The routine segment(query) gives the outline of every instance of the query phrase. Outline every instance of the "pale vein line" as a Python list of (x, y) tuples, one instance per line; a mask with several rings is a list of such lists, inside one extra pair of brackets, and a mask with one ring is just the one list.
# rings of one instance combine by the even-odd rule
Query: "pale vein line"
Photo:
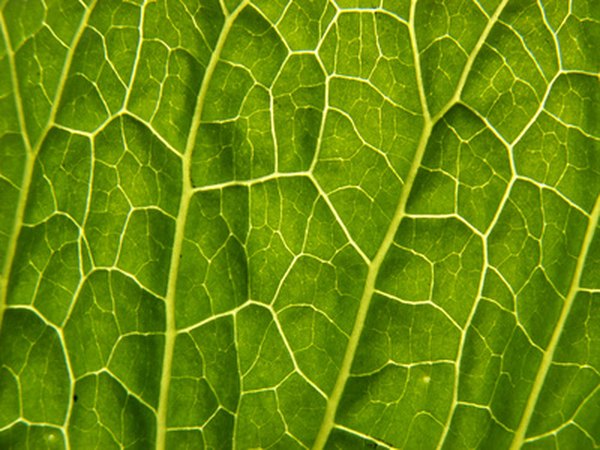
[(177, 218), (169, 271), (167, 292), (165, 300), (166, 308), (166, 318), (165, 345), (162, 368), (159, 402), (157, 417), (157, 429), (156, 450), (164, 450), (166, 445), (168, 401), (175, 341), (177, 333), (175, 319), (175, 302), (178, 274), (185, 233), (188, 211), (194, 192), (191, 182), (191, 172), (192, 156), (210, 83), (229, 33), (236, 18), (249, 2), (249, 0), (244, 0), (226, 19), (213, 52), (206, 68), (205, 74), (200, 87), (187, 141), (182, 159), (182, 194)]
[(368, 267), (368, 272), (355, 323), (346, 350), (340, 371), (330, 398), (327, 404), (324, 418), (313, 448), (317, 450), (322, 450), (326, 443), (331, 430), (335, 425), (335, 417), (351, 368), (366, 319), (371, 300), (375, 290), (375, 282), (382, 263), (393, 241), (394, 236), (401, 222), (406, 215), (406, 205), (413, 186), (434, 125), (446, 114), (451, 107), (458, 103), (472, 67), (476, 58), (497, 21), (508, 0), (503, 0), (488, 22), (465, 64), (453, 96), (448, 102), (435, 116), (431, 117), (427, 105), (427, 101), (422, 80), (422, 76), (414, 22), (415, 18), (416, 0), (412, 0), (409, 21), (409, 32), (413, 55), (419, 96), (423, 111), (424, 121), (422, 133), (394, 215), (380, 247), (378, 251)]
[(32, 154), (32, 150), (26, 126), (17, 73), (14, 58), (14, 54), (4, 18), (4, 14), (0, 11), (0, 28), (5, 44), (10, 70), (10, 74), (14, 95), (15, 105), (19, 127), (22, 131), (21, 135), (26, 151), (26, 160), (20, 190), (19, 198), (9, 238), (9, 243), (0, 279), (0, 331), (2, 326), (8, 288), (8, 283), (12, 266), (16, 252), (16, 246), (24, 216), (27, 194), (31, 180), (33, 169), (35, 159)]
[(128, 83), (127, 90), (122, 106), (122, 110), (127, 110), (133, 87), (136, 77), (138, 73), (138, 68), (141, 57), (142, 48), (144, 39), (144, 22), (146, 11), (147, 4), (147, 0), (144, 0), (143, 4), (140, 11), (140, 20), (138, 26), (138, 30), (139, 34), (138, 39), (138, 45), (137, 45), (134, 59), (134, 63)]
[(335, 428), (356, 436), (371, 443), (375, 444), (380, 447), (390, 449), (394, 448), (388, 444), (378, 439), (348, 427), (337, 424), (336, 423)]
[(217, 190), (222, 190), (233, 187), (250, 187), (264, 183), (279, 180), (283, 178), (310, 178), (310, 172), (299, 171), (301, 172), (275, 172), (259, 177), (243, 180), (232, 180), (208, 185), (204, 185), (192, 188), (194, 193), (201, 192), (207, 192)]
[(86, 27), (97, 0), (94, 0), (88, 7), (82, 18), (74, 35), (59, 78), (55, 95), (52, 104), (48, 120), (40, 135), (39, 140), (32, 146), (26, 128), (21, 96), (12, 46), (11, 46), (3, 13), (0, 11), (0, 30), (6, 45), (13, 87), (19, 125), (22, 131), (21, 135), (26, 147), (26, 158), (21, 188), (6, 256), (0, 279), (0, 328), (1, 330), (8, 291), (9, 278), (16, 254), (17, 243), (23, 223), (27, 201), (29, 194), (35, 161), (46, 136), (54, 124), (56, 116), (76, 49)]
[[(453, 387), (453, 398), (451, 407), (438, 442), (437, 449), (442, 449), (450, 430), (450, 425), (456, 409), (458, 405), (458, 393), (461, 370), (461, 361), (465, 350), (467, 331), (470, 328), (482, 296), (485, 278), (487, 273), (488, 261), (488, 252), (485, 243), (485, 238), (482, 238), (483, 249), (482, 270), (478, 286), (478, 292), (476, 296), (476, 300), (472, 306), (461, 336), (457, 357), (457, 363), (455, 366), (455, 377)], [(460, 98), (470, 71), (478, 54), (485, 43), (493, 27), (497, 22), (508, 1), (504, 0), (498, 7), (489, 20), (473, 50), (469, 56), (464, 68), (455, 94), (448, 104), (442, 110), (447, 111), (454, 104), (460, 103)], [(508, 148), (508, 143), (498, 135), (488, 122), (484, 120), (487, 126), (493, 130), (497, 138)], [(506, 189), (504, 199), (507, 199), (510, 192), (511, 183)], [(511, 157), (511, 170), (514, 166)], [(514, 171), (512, 171), (512, 176), (514, 181)], [(495, 217), (495, 220), (499, 217), (498, 213)], [(490, 225), (488, 232), (493, 228)], [(499, 212), (503, 209), (501, 205)], [(483, 121), (483, 117), (479, 116)]]
[(349, 243), (358, 254), (365, 263), (370, 264), (371, 261), (358, 244), (353, 239), (349, 231), (329, 197), (329, 196), (318, 182), (315, 177), (311, 174), (309, 178), (313, 183), (319, 194), (328, 207), (336, 222), (344, 234)]
[(572, 281), (559, 318), (549, 343), (543, 355), (541, 363), (539, 367), (521, 419), (514, 436), (510, 449), (515, 450), (520, 449), (524, 442), (525, 435), (534, 411), (547, 375), (550, 368), (567, 319), (569, 315), (576, 296), (578, 292), (584, 267), (591, 244), (597, 228), (600, 216), (600, 196), (598, 196), (591, 214), (585, 234)]
[(418, 50), (416, 44), (414, 26), (414, 16), (417, 0), (413, 0), (411, 5), (410, 30), (419, 95), (423, 111), (424, 123), (419, 142), (393, 217), (382, 242), (375, 256), (368, 265), (368, 270), (364, 288), (355, 321), (332, 393), (327, 403), (323, 420), (313, 447), (316, 450), (322, 450), (327, 442), (330, 433), (335, 424), (335, 417), (348, 379), (350, 375), (352, 365), (358, 346), (372, 298), (375, 291), (375, 284), (380, 268), (387, 253), (392, 244), (396, 231), (406, 214), (406, 206), (432, 130), (433, 124), (427, 107), (426, 98), (422, 81)]
[(15, 54), (11, 43), (3, 12), (0, 12), (0, 29), (5, 43), (10, 71), (10, 75), (14, 93), (15, 105), (19, 126), (22, 131), (22, 136), (27, 151), (31, 152), (32, 148), (27, 130), (20, 91), (18, 76), (16, 70), (16, 66), (14, 58)]
[(498, 21), (500, 15), (507, 4), (509, 0), (503, 0), (490, 18), (467, 60), (462, 72), (453, 96), (443, 108), (431, 119), (435, 122), (445, 115), (451, 107), (460, 102), (463, 91), (475, 60), (483, 47), (493, 27)]
[[(526, 443), (539, 441), (548, 437), (554, 437), (561, 431), (570, 426), (577, 426), (576, 418), (589, 401), (600, 391), (600, 385), (597, 385), (581, 402), (579, 406), (572, 412), (568, 418), (562, 417), (563, 423), (549, 430), (539, 434), (526, 438), (524, 442)], [(577, 365), (573, 365), (574, 368), (579, 370), (586, 369), (590, 369), (597, 373), (593, 367), (584, 367)], [(587, 431), (582, 429), (581, 431), (585, 433), (592, 442), (595, 442), (595, 439), (589, 436)]]

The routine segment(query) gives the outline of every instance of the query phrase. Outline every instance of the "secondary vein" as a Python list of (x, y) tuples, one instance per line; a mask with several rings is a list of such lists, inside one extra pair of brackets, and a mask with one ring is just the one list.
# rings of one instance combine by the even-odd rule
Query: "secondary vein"
[(167, 293), (165, 298), (166, 316), (165, 344), (161, 376), (160, 394), (157, 415), (157, 427), (156, 450), (165, 450), (168, 422), (168, 405), (175, 341), (177, 332), (175, 320), (175, 304), (178, 274), (190, 202), (195, 192), (191, 183), (191, 167), (193, 150), (195, 146), (206, 97), (210, 83), (220, 57), (228, 35), (236, 18), (249, 2), (249, 0), (244, 0), (225, 20), (223, 27), (209, 61), (200, 87), (187, 141), (182, 159), (182, 194), (177, 218), (169, 271)]
[(355, 356), (373, 295), (375, 291), (375, 283), (381, 266), (393, 242), (394, 237), (401, 222), (406, 216), (406, 207), (432, 131), (436, 123), (443, 118), (450, 108), (459, 102), (470, 71), (477, 56), (508, 1), (503, 0), (490, 18), (466, 62), (453, 95), (445, 106), (432, 117), (429, 112), (422, 76), (415, 26), (416, 0), (412, 0), (408, 25), (415, 67), (415, 73), (424, 122), (417, 149), (414, 156), (393, 217), (387, 230), (381, 245), (375, 256), (369, 265), (364, 289), (360, 300), (358, 312), (337, 379), (330, 397), (327, 403), (323, 421), (314, 445), (313, 450), (323, 450), (330, 433), (335, 424), (335, 417), (345, 386), (350, 375), (351, 366)]
[(584, 237), (571, 283), (558, 320), (555, 327), (548, 346), (544, 352), (541, 363), (539, 367), (522, 416), (514, 436), (510, 449), (515, 450), (520, 449), (523, 445), (526, 433), (546, 378), (551, 365), (566, 322), (568, 318), (578, 291), (579, 292), (581, 279), (588, 252), (597, 228), (600, 216), (600, 196), (598, 196), (592, 211)]
[(378, 273), (387, 253), (393, 242), (394, 237), (399, 226), (406, 214), (406, 206), (428, 142), (433, 126), (427, 105), (424, 87), (422, 83), (420, 63), (414, 30), (414, 19), (416, 4), (416, 0), (412, 0), (411, 9), (411, 15), (409, 23), (417, 83), (423, 114), (424, 122), (417, 148), (395, 211), (378, 251), (368, 266), (368, 271), (355, 322), (345, 352), (339, 374), (330, 397), (327, 403), (323, 421), (313, 447), (316, 450), (323, 450), (335, 422), (335, 417), (345, 386), (350, 375), (351, 369), (375, 289), (375, 285)]
[(33, 145), (27, 131), (24, 111), (14, 55), (3, 12), (0, 10), (0, 28), (6, 47), (10, 70), (10, 75), (14, 93), (16, 111), (22, 138), (25, 146), (26, 156), (17, 206), (11, 231), (4, 263), (0, 277), (0, 330), (3, 322), (3, 316), (7, 301), (9, 281), (16, 254), (18, 240), (23, 223), (27, 201), (31, 184), (35, 163), (37, 156), (46, 136), (54, 124), (59, 105), (66, 83), (75, 52), (97, 0), (94, 0), (88, 7), (81, 20), (71, 42), (59, 79), (56, 92), (53, 100), (48, 120), (37, 142)]
[(0, 29), (5, 44), (10, 70), (10, 76), (13, 89), (18, 122), (26, 152), (26, 157), (17, 206), (16, 210), (3, 266), (0, 281), (0, 331), (3, 323), (3, 316), (8, 290), (8, 285), (10, 274), (16, 251), (16, 246), (21, 227), (25, 209), (27, 195), (33, 170), (33, 163), (35, 159), (32, 154), (32, 150), (30, 141), (26, 127), (17, 73), (14, 58), (14, 54), (3, 13), (4, 12), (0, 12)]

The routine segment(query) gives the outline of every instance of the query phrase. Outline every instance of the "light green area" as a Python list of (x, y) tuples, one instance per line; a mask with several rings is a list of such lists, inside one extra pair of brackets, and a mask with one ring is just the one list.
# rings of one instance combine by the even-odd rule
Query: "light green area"
[(0, 449), (379, 449), (588, 449), (600, 447), (600, 84), (600, 10), (594, 0), (179, 0), (133, 1), (105, 0), (0, 0)]

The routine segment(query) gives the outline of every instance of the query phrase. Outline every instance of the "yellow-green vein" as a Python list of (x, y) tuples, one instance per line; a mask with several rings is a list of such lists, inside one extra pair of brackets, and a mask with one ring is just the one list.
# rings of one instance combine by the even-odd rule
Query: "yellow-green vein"
[(192, 121), (182, 160), (182, 193), (177, 218), (169, 271), (167, 292), (165, 297), (166, 309), (166, 319), (165, 342), (161, 378), (160, 392), (157, 416), (157, 429), (156, 450), (165, 450), (167, 429), (169, 392), (175, 342), (177, 332), (175, 320), (175, 304), (177, 284), (177, 278), (182, 251), (189, 206), (194, 193), (191, 181), (191, 168), (192, 156), (200, 125), (206, 97), (210, 83), (229, 33), (236, 18), (250, 1), (244, 0), (225, 20), (214, 50), (209, 61), (200, 87)]

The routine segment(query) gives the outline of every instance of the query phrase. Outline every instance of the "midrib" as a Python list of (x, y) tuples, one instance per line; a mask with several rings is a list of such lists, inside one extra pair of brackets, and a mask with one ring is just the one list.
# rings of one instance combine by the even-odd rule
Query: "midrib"
[(335, 417), (345, 386), (350, 374), (351, 368), (359, 343), (375, 288), (375, 283), (382, 263), (388, 251), (392, 244), (395, 233), (405, 215), (405, 210), (408, 198), (429, 139), (433, 124), (427, 116), (424, 124), (419, 143), (396, 210), (380, 247), (375, 256), (369, 265), (365, 285), (352, 331), (345, 352), (339, 374), (327, 404), (322, 424), (312, 449), (319, 450), (324, 448), (330, 433), (335, 423)]
[(15, 104), (19, 126), (22, 131), (22, 138), (26, 153), (25, 158), (25, 162), (17, 206), (12, 226), (6, 255), (2, 270), (0, 281), (0, 331), (2, 328), (3, 320), (3, 316), (6, 304), (10, 274), (16, 252), (17, 242), (24, 216), (25, 208), (32, 176), (35, 159), (27, 131), (26, 126), (20, 92), (19, 83), (14, 58), (14, 53), (6, 25), (3, 12), (0, 10), (0, 28), (5, 44), (9, 63), (11, 80), (14, 92)]
[(600, 216), (600, 196), (598, 196), (589, 218), (588, 225), (584, 237), (571, 283), (560, 314), (549, 343), (544, 353), (534, 381), (522, 416), (514, 436), (510, 449), (515, 450), (520, 449), (524, 442), (526, 433), (549, 370), (552, 364), (557, 347), (576, 296), (579, 291), (581, 279), (587, 256), (590, 247), (597, 228)]
[(13, 87), (18, 121), (26, 152), (26, 157), (16, 211), (11, 232), (8, 243), (8, 249), (0, 277), (0, 331), (2, 327), (4, 311), (7, 303), (8, 287), (11, 272), (14, 262), (18, 240), (21, 231), (35, 163), (41, 147), (48, 133), (54, 124), (56, 116), (76, 49), (82, 36), (91, 14), (95, 7), (97, 0), (93, 0), (87, 8), (71, 41), (59, 79), (47, 122), (36, 143), (33, 147), (27, 130), (23, 107), (19, 80), (14, 59), (14, 53), (6, 25), (3, 11), (0, 11), (0, 29), (5, 42), (10, 69), (10, 76)]
[(249, 0), (243, 0), (238, 7), (227, 16), (213, 52), (212, 53), (201, 84), (191, 124), (182, 159), (182, 191), (179, 210), (176, 219), (176, 225), (169, 271), (167, 292), (165, 297), (166, 313), (166, 320), (165, 343), (161, 377), (160, 392), (157, 415), (157, 429), (156, 450), (164, 450), (166, 444), (169, 392), (175, 342), (177, 332), (175, 320), (175, 302), (178, 274), (189, 208), (194, 192), (191, 182), (191, 167), (193, 151), (196, 141), (204, 107), (206, 97), (210, 83), (228, 35), (236, 18), (249, 2)]
[(327, 403), (323, 420), (312, 450), (322, 450), (325, 446), (330, 433), (335, 425), (335, 418), (351, 369), (375, 289), (375, 283), (382, 264), (393, 242), (394, 236), (406, 214), (406, 207), (432, 131), (437, 122), (442, 119), (448, 110), (459, 102), (470, 71), (477, 56), (508, 1), (504, 0), (500, 3), (490, 18), (467, 60), (459, 79), (454, 93), (446, 105), (432, 117), (429, 112), (421, 72), (419, 53), (415, 29), (415, 13), (417, 0), (411, 0), (409, 23), (409, 31), (414, 61), (419, 97), (423, 112), (424, 122), (416, 152), (414, 156), (393, 217), (383, 239), (382, 243), (373, 259), (369, 265), (363, 293), (360, 300), (359, 307), (353, 328), (347, 345), (340, 370), (330, 397)]

